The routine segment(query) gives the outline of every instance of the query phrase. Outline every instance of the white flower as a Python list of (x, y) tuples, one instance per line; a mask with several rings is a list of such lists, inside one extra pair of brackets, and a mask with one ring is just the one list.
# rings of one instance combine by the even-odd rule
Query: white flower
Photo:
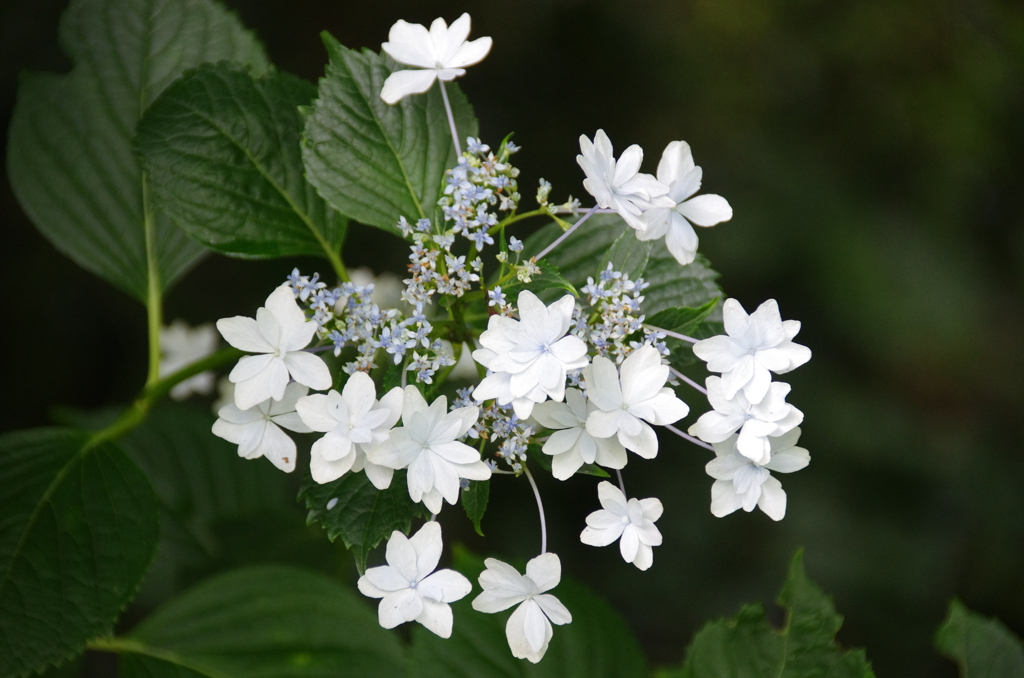
[(731, 219), (734, 214), (728, 202), (720, 196), (711, 194), (692, 197), (701, 187), (702, 169), (694, 164), (689, 145), (683, 141), (674, 141), (669, 144), (664, 151), (657, 170), (657, 180), (669, 187), (668, 197), (677, 204), (673, 207), (655, 207), (644, 213), (642, 218), (646, 225), (646, 230), (638, 229), (637, 236), (639, 240), (654, 240), (664, 236), (669, 250), (681, 265), (687, 265), (695, 259), (699, 240), (691, 224), (706, 227)]
[(492, 38), (484, 37), (469, 42), (465, 41), (470, 31), (470, 16), (464, 12), (449, 28), (442, 18), (434, 19), (428, 31), (422, 24), (411, 24), (399, 19), (389, 31), (389, 41), (382, 44), (382, 49), (398, 62), (425, 70), (405, 70), (393, 72), (385, 81), (380, 97), (388, 104), (394, 104), (408, 95), (426, 92), (433, 84), (435, 80), (450, 81), (465, 74), (464, 67), (476, 64), (486, 57), (492, 47)]
[(787, 498), (781, 484), (769, 471), (788, 473), (800, 470), (808, 465), (811, 457), (806, 449), (795, 446), (801, 432), (800, 428), (795, 428), (787, 433), (770, 440), (771, 447), (770, 460), (764, 465), (756, 465), (736, 450), (737, 436), (732, 436), (720, 443), (714, 445), (716, 457), (706, 465), (706, 472), (716, 480), (712, 487), (711, 512), (717, 517), (723, 517), (741, 508), (749, 513), (756, 506), (775, 521), (781, 520), (785, 515)]
[(255, 319), (239, 316), (217, 320), (217, 328), (229, 344), (244, 351), (264, 354), (242, 357), (228, 376), (235, 384), (235, 404), (243, 411), (269, 398), (281, 400), (290, 377), (299, 383), (317, 390), (329, 389), (332, 382), (329, 370), (321, 358), (301, 350), (309, 344), (317, 329), (317, 322), (307, 320), (296, 302), (290, 285), (281, 285), (269, 296), (264, 307), (259, 308)]
[(219, 417), (211, 429), (214, 434), (239, 446), (238, 455), (249, 460), (264, 456), (285, 473), (294, 471), (296, 460), (296, 444), (280, 427), (306, 434), (312, 430), (305, 425), (295, 410), (296, 402), (307, 393), (308, 389), (301, 384), (291, 383), (286, 388), (282, 398), (278, 400), (268, 399), (247, 410), (242, 410), (232, 403), (221, 408), (218, 413)]
[[(312, 444), (310, 466), (312, 478), (319, 483), (331, 482), (353, 468), (360, 454), (387, 440), (389, 432), (401, 415), (403, 393), (401, 387), (395, 387), (377, 403), (374, 381), (365, 373), (356, 371), (349, 379), (340, 394), (333, 389), (325, 395), (319, 394), (304, 397), (297, 402), (296, 410), (309, 429), (327, 434)], [(387, 469), (385, 487), (389, 486), (393, 470)], [(371, 479), (382, 474), (367, 472)]]
[(442, 549), (441, 529), (439, 523), (431, 521), (424, 524), (417, 533), (408, 539), (399, 531), (393, 531), (386, 548), (386, 558), (388, 565), (371, 568), (357, 581), (358, 590), (368, 597), (382, 599), (378, 607), (379, 624), (387, 630), (409, 621), (417, 621), (441, 638), (449, 638), (452, 630), (453, 618), (449, 603), (462, 599), (473, 589), (470, 581), (460, 573), (447, 569), (433, 572), (438, 563)]
[(616, 162), (612, 145), (604, 131), (598, 129), (593, 142), (583, 134), (580, 138), (581, 155), (577, 155), (577, 161), (585, 173), (584, 187), (593, 196), (600, 207), (615, 210), (633, 229), (644, 230), (648, 226), (641, 217), (644, 211), (655, 207), (670, 208), (676, 204), (668, 196), (669, 188), (652, 176), (638, 171), (643, 160), (643, 150), (637, 145), (630, 145)]
[(719, 335), (696, 343), (693, 347), (694, 354), (707, 363), (709, 371), (722, 373), (722, 385), (724, 396), (731, 399), (741, 388), (749, 403), (759, 403), (767, 393), (771, 379), (770, 371), (781, 375), (806, 363), (811, 358), (811, 351), (806, 347), (791, 341), (800, 330), (800, 321), (782, 321), (777, 302), (772, 299), (761, 304), (749, 317), (739, 302), (729, 298), (723, 306), (723, 317), (727, 335)]
[(527, 659), (534, 663), (539, 662), (545, 653), (552, 636), (551, 623), (562, 625), (572, 622), (572, 616), (562, 603), (553, 595), (545, 593), (559, 584), (561, 571), (559, 558), (554, 553), (545, 553), (527, 562), (525, 576), (506, 563), (490, 558), (485, 560), (486, 569), (477, 579), (484, 591), (471, 602), (475, 610), (486, 613), (495, 613), (519, 604), (506, 623), (506, 636), (514, 657)]
[(627, 463), (626, 450), (616, 438), (595, 438), (586, 429), (588, 414), (596, 410), (596, 406), (588, 402), (582, 392), (573, 388), (566, 388), (564, 403), (552, 402), (540, 403), (533, 408), (532, 416), (540, 425), (555, 431), (545, 443), (541, 451), (552, 456), (552, 474), (556, 479), (565, 480), (572, 476), (584, 464), (598, 464), (609, 468), (622, 469)]
[(789, 384), (778, 382), (771, 383), (763, 400), (756, 404), (750, 404), (741, 390), (732, 399), (726, 398), (721, 377), (710, 376), (706, 381), (708, 399), (714, 410), (703, 414), (689, 429), (689, 433), (709, 443), (723, 442), (738, 430), (739, 434), (735, 448), (743, 455), (757, 464), (766, 465), (770, 459), (770, 437), (778, 437), (790, 431), (802, 422), (804, 413), (784, 401), (791, 388)]
[(524, 420), (531, 415), (534, 404), (549, 398), (561, 402), (564, 396), (566, 372), (587, 366), (587, 348), (585, 343), (574, 336), (566, 336), (570, 327), (575, 301), (570, 294), (546, 307), (531, 291), (523, 290), (518, 297), (519, 320), (496, 315), (490, 317), (487, 330), (480, 335), (481, 348), (473, 352), (473, 359), (493, 372), (474, 389), (473, 398), (479, 402), (495, 398), (500, 405), (512, 404), (518, 416)]
[(599, 500), (603, 508), (590, 514), (586, 520), (587, 526), (580, 535), (581, 542), (593, 546), (607, 546), (619, 539), (621, 557), (628, 563), (632, 563), (640, 570), (648, 570), (653, 562), (653, 546), (662, 545), (662, 535), (654, 524), (662, 515), (663, 507), (658, 498), (648, 498), (640, 500), (634, 498), (627, 500), (622, 491), (607, 481), (602, 481), (598, 486)]
[(661, 354), (651, 345), (644, 345), (628, 356), (621, 365), (621, 377), (612, 361), (600, 356), (595, 357), (593, 364), (584, 370), (588, 398), (597, 409), (588, 415), (586, 429), (595, 438), (606, 438), (616, 435), (623, 446), (645, 458), (654, 458), (658, 451), (658, 438), (649, 424), (661, 425), (672, 424), (687, 415), (689, 407), (676, 397), (673, 390), (665, 386), (670, 369), (661, 363)]
[(421, 501), (433, 513), (440, 513), (443, 499), (454, 505), (458, 499), (461, 478), (472, 480), (486, 480), (490, 478), (491, 470), (481, 459), (477, 450), (457, 440), (466, 434), (476, 421), (478, 414), (477, 407), (464, 407), (447, 412), (447, 397), (441, 396), (429, 406), (416, 387), (406, 386), (402, 414), (402, 426), (391, 431), (388, 440), (367, 452), (367, 461), (394, 469), (408, 468), (407, 479), (410, 496), (415, 503)]
[[(162, 355), (159, 367), (159, 377), (164, 377), (190, 365), (195, 362), (209, 356), (216, 350), (218, 341), (217, 333), (212, 324), (206, 324), (191, 328), (183, 320), (178, 320), (160, 330), (159, 341)], [(214, 384), (214, 372), (207, 371), (193, 376), (175, 385), (170, 392), (171, 399), (184, 400), (192, 394), (208, 394), (212, 392)]]

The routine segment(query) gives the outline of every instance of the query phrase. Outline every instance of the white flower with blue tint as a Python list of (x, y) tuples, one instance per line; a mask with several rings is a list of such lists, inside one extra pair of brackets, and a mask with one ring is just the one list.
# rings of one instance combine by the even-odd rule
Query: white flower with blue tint
[(781, 520), (786, 513), (787, 497), (780, 483), (770, 472), (789, 473), (803, 469), (809, 464), (810, 456), (807, 450), (796, 446), (801, 430), (796, 427), (784, 435), (770, 439), (770, 459), (763, 465), (756, 464), (736, 450), (737, 436), (732, 436), (720, 443), (714, 445), (716, 457), (706, 465), (707, 474), (716, 479), (712, 487), (711, 512), (717, 517), (723, 517), (741, 508), (748, 513), (756, 506), (775, 521)]
[(598, 494), (602, 509), (591, 513), (586, 520), (588, 526), (582, 532), (580, 538), (583, 544), (602, 547), (619, 541), (620, 552), (625, 562), (634, 564), (639, 570), (648, 570), (653, 563), (653, 547), (661, 545), (663, 536), (654, 524), (662, 516), (663, 506), (657, 498), (627, 499), (621, 490), (607, 481), (598, 484)]
[(463, 575), (448, 568), (434, 572), (442, 551), (441, 527), (437, 522), (427, 522), (410, 538), (395, 530), (387, 543), (386, 552), (387, 565), (368, 569), (357, 581), (358, 590), (368, 597), (381, 599), (378, 608), (379, 624), (387, 630), (409, 621), (415, 621), (442, 638), (450, 638), (453, 624), (453, 616), (449, 603), (462, 599), (473, 589), (470, 581)]
[(296, 444), (280, 427), (299, 433), (307, 433), (311, 431), (296, 411), (296, 402), (309, 391), (305, 386), (292, 382), (286, 388), (280, 400), (268, 399), (247, 410), (242, 410), (234, 403), (229, 403), (220, 409), (212, 430), (215, 435), (237, 445), (239, 456), (246, 459), (265, 457), (283, 472), (293, 472), (296, 462)]
[(429, 30), (421, 24), (412, 24), (399, 19), (389, 31), (389, 41), (382, 44), (382, 50), (399, 63), (415, 67), (415, 69), (395, 71), (386, 79), (380, 97), (388, 104), (395, 104), (407, 95), (427, 92), (437, 79), (449, 81), (465, 74), (465, 67), (476, 64), (486, 57), (492, 47), (492, 40), (489, 36), (467, 41), (471, 23), (470, 16), (464, 13), (449, 27), (442, 18), (434, 19)]

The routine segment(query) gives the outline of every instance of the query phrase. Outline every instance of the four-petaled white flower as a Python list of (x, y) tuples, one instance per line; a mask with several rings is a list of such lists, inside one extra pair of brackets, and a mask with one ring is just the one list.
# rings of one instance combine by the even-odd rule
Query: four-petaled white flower
[(633, 497), (627, 501), (622, 491), (607, 481), (601, 481), (598, 486), (599, 500), (603, 508), (587, 516), (587, 526), (579, 537), (584, 544), (602, 547), (619, 540), (620, 552), (624, 560), (642, 570), (648, 570), (653, 562), (653, 546), (662, 545), (662, 535), (654, 524), (661, 516), (663, 511), (662, 503), (656, 498), (637, 499)]
[(764, 302), (749, 317), (738, 301), (728, 298), (723, 307), (723, 318), (727, 335), (719, 335), (696, 343), (693, 347), (694, 354), (708, 363), (708, 370), (721, 373), (723, 393), (726, 398), (732, 398), (741, 388), (748, 402), (759, 403), (767, 393), (771, 379), (770, 371), (781, 375), (806, 363), (812, 355), (809, 348), (791, 341), (799, 331), (801, 322), (793, 320), (782, 321), (777, 302), (773, 299)]
[(449, 603), (462, 599), (473, 589), (470, 580), (449, 568), (435, 572), (442, 550), (441, 528), (438, 522), (426, 522), (410, 539), (399, 531), (394, 531), (386, 546), (386, 558), (388, 565), (371, 568), (357, 581), (358, 590), (368, 597), (382, 599), (378, 607), (379, 624), (387, 630), (405, 622), (416, 621), (441, 638), (450, 638), (454, 618)]
[(665, 386), (670, 369), (661, 363), (661, 355), (653, 346), (644, 345), (628, 356), (621, 365), (621, 376), (614, 363), (599, 355), (583, 372), (589, 401), (598, 408), (588, 415), (586, 429), (595, 438), (608, 438), (616, 435), (623, 446), (645, 458), (654, 458), (658, 451), (658, 438), (649, 424), (662, 425), (672, 424), (687, 415), (689, 407), (676, 396), (673, 390)]
[(402, 426), (391, 430), (388, 440), (367, 452), (367, 462), (395, 469), (408, 468), (407, 481), (411, 500), (422, 503), (433, 513), (440, 513), (443, 499), (454, 505), (458, 499), (461, 478), (472, 480), (488, 480), (491, 474), (490, 467), (482, 461), (477, 450), (457, 440), (468, 432), (477, 419), (478, 407), (464, 407), (448, 412), (446, 396), (440, 396), (429, 407), (417, 388), (410, 385), (405, 390), (402, 412)]
[(533, 408), (532, 416), (542, 426), (554, 431), (541, 450), (552, 457), (552, 475), (559, 480), (567, 480), (584, 464), (597, 464), (608, 468), (621, 469), (626, 465), (627, 459), (626, 451), (617, 438), (595, 438), (586, 429), (587, 416), (598, 408), (588, 402), (582, 392), (573, 388), (566, 388), (564, 403), (550, 402), (540, 403)]
[(616, 162), (611, 142), (603, 130), (598, 129), (593, 142), (583, 134), (580, 138), (581, 154), (577, 156), (577, 161), (585, 173), (584, 187), (593, 196), (600, 207), (614, 210), (634, 229), (645, 230), (648, 226), (641, 216), (645, 211), (654, 208), (671, 208), (676, 204), (668, 195), (670, 188), (651, 175), (638, 172), (643, 158), (643, 150), (636, 144), (629, 146)]
[(386, 80), (380, 95), (387, 104), (394, 104), (406, 96), (426, 92), (433, 84), (435, 80), (450, 81), (465, 74), (464, 67), (476, 64), (486, 57), (492, 47), (492, 39), (486, 36), (467, 43), (471, 19), (465, 12), (449, 27), (442, 18), (434, 19), (428, 31), (422, 24), (412, 24), (399, 19), (389, 31), (389, 41), (382, 44), (382, 49), (399, 63), (416, 67), (417, 70), (394, 71)]
[[(159, 366), (159, 376), (164, 377), (190, 365), (195, 362), (209, 356), (216, 350), (218, 342), (217, 333), (213, 325), (208, 323), (192, 328), (183, 320), (175, 320), (171, 325), (161, 328), (159, 336), (160, 349), (162, 354)], [(183, 400), (194, 394), (210, 394), (214, 386), (214, 372), (207, 371), (193, 376), (175, 385), (170, 392), (170, 397), (175, 400)]]
[(789, 384), (778, 382), (771, 383), (764, 398), (758, 404), (751, 404), (740, 390), (732, 399), (725, 397), (722, 377), (711, 376), (706, 379), (708, 399), (714, 410), (704, 413), (689, 429), (689, 433), (709, 443), (721, 443), (739, 430), (736, 448), (741, 454), (757, 464), (766, 465), (770, 459), (770, 437), (778, 437), (790, 431), (803, 421), (803, 412), (784, 401), (791, 388)]
[(234, 402), (222, 407), (212, 428), (214, 434), (238, 446), (238, 455), (249, 460), (264, 456), (285, 473), (293, 471), (296, 463), (296, 444), (280, 427), (301, 433), (311, 432), (295, 410), (297, 401), (309, 391), (305, 386), (293, 382), (286, 387), (282, 398), (278, 400), (268, 399), (247, 410), (241, 410)]
[(264, 307), (259, 308), (255, 319), (239, 316), (217, 320), (217, 328), (229, 344), (244, 351), (264, 354), (242, 357), (229, 374), (229, 379), (235, 383), (235, 404), (242, 410), (247, 410), (269, 398), (281, 400), (290, 377), (299, 383), (317, 390), (330, 388), (332, 381), (329, 369), (320, 357), (301, 350), (309, 344), (317, 330), (317, 322), (308, 321), (296, 302), (291, 287), (282, 284), (269, 296)]
[(510, 565), (492, 558), (485, 560), (486, 569), (477, 579), (484, 591), (471, 602), (475, 610), (486, 613), (495, 613), (519, 604), (506, 623), (506, 636), (514, 657), (527, 659), (534, 663), (539, 662), (545, 653), (553, 633), (551, 623), (562, 625), (572, 622), (572, 616), (562, 603), (553, 595), (545, 593), (559, 584), (561, 571), (560, 561), (554, 553), (545, 553), (527, 562), (525, 577)]
[(563, 401), (567, 372), (587, 366), (587, 346), (582, 340), (567, 334), (571, 324), (575, 300), (570, 294), (546, 307), (531, 291), (523, 290), (518, 297), (519, 320), (496, 315), (490, 317), (487, 330), (482, 333), (479, 342), (484, 347), (473, 352), (474, 359), (492, 372), (473, 391), (474, 399), (481, 402), (494, 398), (501, 406), (511, 403), (521, 420), (531, 416), (534, 404), (549, 399)]
[(695, 166), (689, 145), (683, 141), (673, 141), (665, 148), (657, 170), (657, 180), (669, 187), (668, 197), (676, 203), (674, 207), (655, 207), (645, 212), (641, 218), (646, 224), (646, 230), (639, 229), (636, 236), (641, 240), (654, 240), (664, 236), (669, 250), (681, 265), (687, 265), (695, 259), (699, 239), (691, 224), (706, 227), (731, 219), (733, 215), (732, 208), (722, 196), (710, 194), (691, 197), (700, 189), (702, 174), (700, 166)]
[[(353, 468), (357, 460), (362, 456), (365, 464), (365, 451), (387, 440), (389, 432), (401, 416), (403, 393), (401, 387), (395, 387), (377, 403), (374, 381), (365, 373), (356, 371), (349, 379), (340, 394), (333, 389), (327, 393), (307, 396), (298, 401), (296, 409), (302, 420), (311, 430), (327, 434), (312, 444), (310, 470), (314, 480), (319, 483), (331, 482)], [(392, 469), (386, 469), (386, 487), (390, 485)], [(374, 470), (366, 472), (369, 477), (382, 475)]]
[(764, 465), (755, 464), (736, 450), (737, 436), (732, 436), (720, 443), (714, 445), (716, 457), (706, 465), (707, 474), (716, 479), (712, 487), (711, 512), (717, 517), (723, 517), (741, 508), (749, 513), (756, 506), (775, 521), (782, 520), (786, 511), (787, 497), (779, 481), (768, 472), (788, 473), (800, 470), (809, 465), (810, 455), (806, 449), (795, 446), (801, 432), (800, 428), (795, 428), (787, 433), (770, 440), (771, 447), (770, 460)]

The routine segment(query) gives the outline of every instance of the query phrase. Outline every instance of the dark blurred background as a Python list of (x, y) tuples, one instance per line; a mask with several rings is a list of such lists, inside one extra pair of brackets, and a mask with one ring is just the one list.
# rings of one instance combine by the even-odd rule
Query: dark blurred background
[[(841, 642), (866, 648), (879, 676), (953, 676), (956, 669), (931, 650), (931, 637), (953, 595), (1024, 635), (1024, 445), (1024, 341), (1024, 5), (1014, 0), (855, 0), (844, 4), (809, 0), (719, 0), (435, 2), (356, 2), (233, 0), (227, 2), (260, 37), (277, 67), (315, 81), (327, 60), (317, 34), (326, 28), (348, 46), (378, 48), (396, 18), (419, 22), (471, 12), (474, 36), (493, 36), (491, 56), (460, 81), (476, 107), (484, 139), (493, 144), (514, 130), (526, 206), (540, 176), (554, 183), (553, 199), (582, 194), (577, 137), (604, 127), (619, 150), (634, 142), (647, 149), (646, 170), (653, 172), (665, 143), (685, 138), (705, 171), (704, 191), (725, 195), (736, 211), (733, 221), (701, 232), (701, 250), (722, 273), (721, 285), (749, 309), (774, 296), (786, 317), (804, 322), (798, 340), (814, 349), (814, 360), (790, 376), (793, 403), (806, 413), (802, 442), (814, 459), (807, 471), (783, 478), (790, 512), (778, 525), (760, 513), (711, 517), (705, 451), (666, 437), (656, 462), (632, 461), (625, 475), (632, 495), (660, 497), (667, 508), (659, 526), (666, 538), (648, 574), (623, 564), (615, 549), (593, 550), (577, 542), (584, 515), (597, 508), (591, 478), (543, 483), (555, 549), (568, 572), (599, 589), (626, 616), (655, 664), (678, 661), (691, 635), (709, 618), (734, 613), (742, 602), (774, 599), (794, 549), (804, 546), (808, 571), (833, 597), (846, 619)], [(64, 259), (33, 229), (14, 199), (6, 175), (0, 185), (3, 232), (0, 267), (8, 291), (0, 350), (0, 431), (46, 424), (52, 403), (88, 408), (129, 400), (145, 378), (143, 307)], [(312, 260), (246, 262), (211, 255), (170, 293), (166, 316), (196, 323), (253, 311), (292, 267), (327, 268)], [(5, 0), (0, 5), (0, 122), (6, 130), (21, 70), (67, 70), (55, 33), (64, 0)], [(494, 483), (487, 541), (474, 536), (455, 509), (443, 518), (470, 549), (526, 558), (537, 549), (536, 512), (524, 483)], [(378, 231), (351, 236), (344, 255), (350, 264), (401, 272), (405, 254), (397, 239), (387, 255)]]

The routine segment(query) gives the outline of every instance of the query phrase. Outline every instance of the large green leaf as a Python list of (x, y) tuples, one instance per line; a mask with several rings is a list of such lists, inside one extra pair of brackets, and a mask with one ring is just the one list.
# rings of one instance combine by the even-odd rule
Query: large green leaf
[[(444, 170), (453, 166), (456, 160), (441, 93), (436, 85), (425, 94), (409, 96), (392, 107), (381, 100), (380, 93), (386, 78), (397, 66), (387, 55), (349, 50), (325, 32), (323, 38), (330, 60), (325, 77), (320, 80), (317, 99), (308, 115), (304, 136), (303, 158), (308, 179), (326, 200), (340, 212), (363, 223), (397, 233), (396, 222), (403, 216), (410, 220), (433, 217), (442, 186)], [(447, 89), (460, 137), (477, 136), (477, 123), (470, 105), (457, 86), (448, 82)]]
[(599, 271), (604, 271), (610, 263), (613, 270), (621, 272), (634, 281), (641, 277), (647, 265), (652, 250), (655, 243), (651, 241), (642, 241), (635, 237), (635, 233), (630, 229), (626, 229), (618, 237), (602, 258)]
[(259, 78), (252, 77), (245, 68), (223, 62), (215, 65), (205, 65), (184, 75), (154, 101), (139, 124), (135, 148), (152, 180), (154, 203), (201, 243), (225, 253), (261, 256), (338, 253), (345, 231), (346, 219), (326, 205), (304, 178), (299, 138), (304, 123), (297, 107), (311, 103), (317, 91), (310, 83), (274, 70)]
[(760, 604), (745, 606), (736, 617), (711, 622), (698, 632), (687, 651), (685, 663), (681, 669), (660, 671), (657, 678), (732, 678), (740, 676), (774, 676), (778, 678), (805, 678), (809, 676), (827, 676), (831, 678), (875, 678), (863, 650), (844, 651), (835, 643), (834, 638), (842, 623), (842, 618), (835, 610), (831, 600), (804, 572), (802, 552), (797, 552), (792, 561), (788, 577), (778, 601), (787, 611), (785, 628), (775, 629), (767, 621), (764, 609)]
[[(150, 479), (160, 504), (161, 530), (158, 555), (147, 577), (143, 596), (162, 598), (194, 580), (195, 576), (231, 557), (226, 551), (224, 531), (244, 525), (268, 523), (258, 531), (262, 550), (269, 550), (269, 542), (273, 541), (275, 524), (268, 519), (271, 514), (299, 512), (286, 477), (264, 459), (250, 460), (239, 458), (236, 446), (212, 434), (211, 429), (215, 417), (205, 408), (176, 403), (163, 403), (153, 410), (145, 422), (125, 436), (120, 445)], [(294, 522), (301, 528), (301, 516)]]
[[(471, 602), (478, 590), (453, 605), (454, 621), (452, 637), (444, 641), (417, 624), (412, 629), (411, 675), (420, 678), (640, 678), (648, 676), (646, 663), (638, 642), (626, 624), (606, 602), (581, 584), (564, 579), (552, 592), (568, 609), (574, 618), (570, 624), (553, 627), (553, 637), (544, 658), (537, 664), (513, 657), (505, 635), (505, 624), (512, 611), (495, 614), (483, 614), (472, 609)], [(454, 566), (475, 583), (484, 566), (480, 559), (456, 547)]]
[(368, 553), (396, 530), (409, 534), (414, 517), (428, 518), (431, 513), (420, 503), (414, 503), (409, 496), (405, 471), (397, 471), (388, 489), (378, 491), (363, 473), (347, 473), (335, 481), (320, 484), (308, 477), (299, 494), (299, 499), (304, 499), (308, 511), (307, 524), (319, 523), (327, 530), (328, 538), (333, 541), (340, 536), (347, 548), (351, 551), (360, 573), (364, 572)]
[(301, 569), (281, 566), (266, 566), (241, 569), (209, 579), (168, 603), (140, 624), (129, 637), (110, 644), (121, 652), (120, 674), (125, 678), (205, 676), (211, 678), (315, 678), (400, 676), (405, 674), (404, 653), (395, 636), (381, 629), (371, 606), (334, 581)]
[(114, 620), (136, 592), (156, 549), (159, 527), (156, 501), (147, 479), (120, 448), (109, 442), (89, 446), (87, 435), (67, 429), (49, 428), (10, 433), (0, 437), (0, 574), (0, 677), (22, 675), (58, 662), (79, 651), (91, 637), (111, 632)]
[(261, 72), (267, 65), (261, 47), (233, 15), (209, 0), (74, 0), (62, 18), (60, 42), (74, 64), (69, 75), (27, 74), (22, 80), (9, 134), (8, 170), (13, 188), (25, 212), (55, 247), (82, 266), (139, 299), (146, 299), (149, 277), (146, 242), (147, 218), (153, 234), (154, 271), (165, 289), (201, 256), (203, 249), (162, 215), (147, 211), (147, 191), (142, 172), (130, 149), (137, 122), (151, 101), (182, 72), (203, 62), (230, 59), (248, 63)]
[(948, 617), (936, 634), (936, 646), (942, 654), (957, 663), (962, 678), (1024, 678), (1024, 644), (996, 619), (990, 619), (972, 612), (956, 599), (950, 605)]
[[(562, 276), (578, 287), (583, 287), (588, 277), (596, 278), (613, 255), (616, 259), (613, 263), (624, 265), (632, 272), (639, 270), (646, 246), (635, 248), (628, 244), (632, 231), (617, 214), (597, 214), (591, 218), (540, 262), (541, 268), (546, 261), (557, 266)], [(716, 282), (718, 275), (700, 254), (693, 263), (681, 267), (668, 250), (663, 240), (658, 240), (651, 247), (643, 274), (643, 279), (651, 285), (644, 290), (643, 312), (649, 316), (667, 308), (678, 307), (698, 307), (723, 294)], [(540, 252), (563, 233), (557, 224), (553, 223), (546, 226), (526, 240), (525, 247), (526, 256), (531, 256)], [(717, 312), (712, 314), (711, 319), (718, 320)]]

